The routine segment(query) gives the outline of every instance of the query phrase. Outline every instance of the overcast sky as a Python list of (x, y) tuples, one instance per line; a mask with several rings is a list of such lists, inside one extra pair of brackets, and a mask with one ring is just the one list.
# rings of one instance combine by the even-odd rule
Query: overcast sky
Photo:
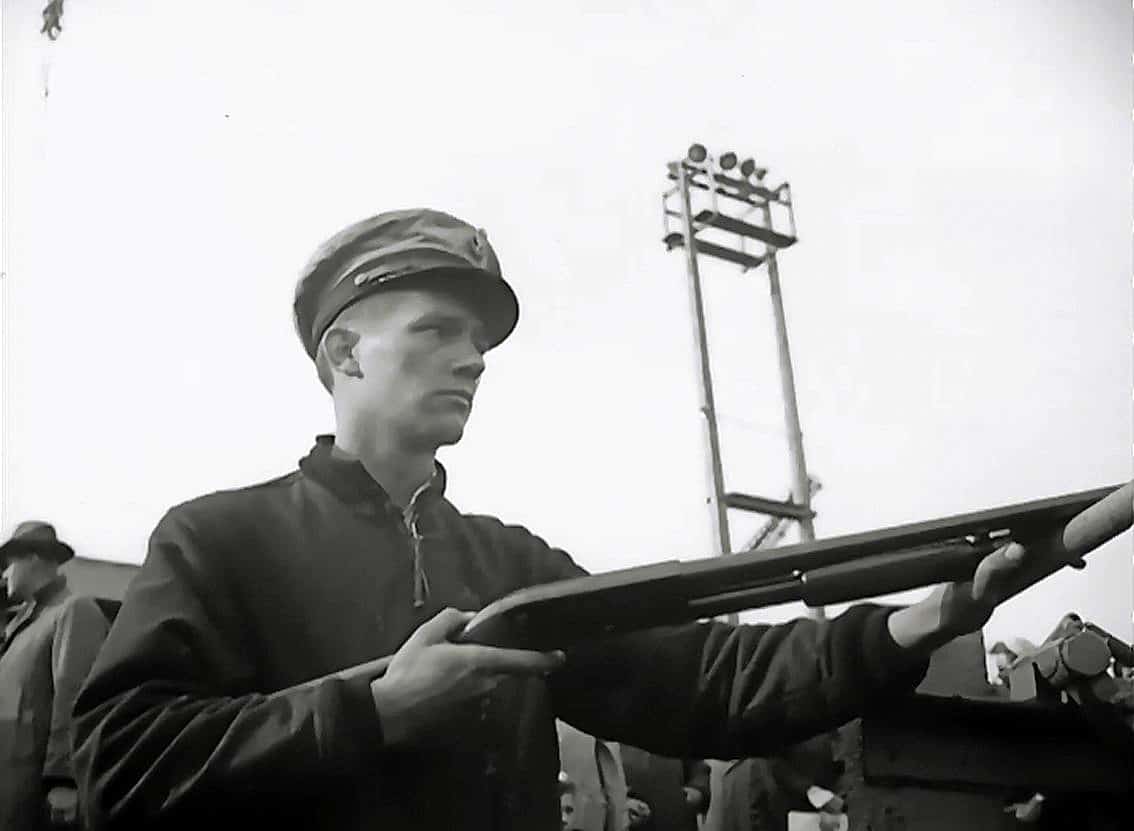
[[(344, 3), (229, 0), (67, 3), (58, 42), (38, 35), (40, 3), (4, 1), (4, 293), (3, 532), (29, 516), (50, 519), (84, 555), (139, 563), (151, 528), (172, 504), (283, 474), (332, 423), (329, 402), (291, 328), (290, 303), (296, 274), (313, 247), (345, 223), (386, 209), (432, 205), (486, 228), (523, 306), (516, 335), (492, 354), (465, 441), (442, 452), (456, 505), (527, 525), (594, 571), (710, 554), (713, 546), (689, 292), (682, 254), (661, 245), (665, 167), (694, 140), (751, 155), (793, 186), (800, 243), (779, 256), (809, 469), (821, 482), (816, 533), (828, 536), (1097, 487), (1131, 478), (1131, 30), (1128, 4), (1118, 0), (921, 3), (741, 2), (477, 3)], [(718, 264), (703, 267), (728, 489), (782, 498), (790, 482), (766, 277)], [(998, 611), (986, 634), (1041, 639), (1068, 610), (1131, 636), (1131, 534), (1093, 554), (1086, 572), (1051, 579)], [(733, 539), (744, 540), (758, 521), (735, 516)]]

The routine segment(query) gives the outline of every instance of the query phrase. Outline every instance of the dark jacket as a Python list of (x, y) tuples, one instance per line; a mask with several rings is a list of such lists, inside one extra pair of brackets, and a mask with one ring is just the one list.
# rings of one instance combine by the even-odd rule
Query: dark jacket
[(435, 736), (435, 748), (408, 752), (386, 748), (368, 685), (325, 676), (396, 650), (416, 627), (446, 606), (475, 610), (515, 589), (584, 573), (570, 558), (525, 530), (488, 517), (462, 515), (442, 497), (444, 479), (422, 497), (415, 521), (426, 603), (414, 606), (415, 546), (405, 522), (361, 464), (332, 457), (332, 437), (322, 437), (297, 471), (259, 486), (207, 496), (171, 510), (155, 529), (144, 565), (129, 589), (110, 636), (75, 707), (76, 764), (89, 820), (94, 828), (202, 827), (209, 820), (279, 828), (356, 829), (557, 829), (555, 714), (587, 732), (675, 756), (734, 757), (781, 746), (851, 718), (873, 697), (912, 687), (925, 671), (925, 662), (911, 663), (888, 636), (885, 608), (860, 606), (829, 623), (802, 621), (775, 627), (697, 624), (654, 630), (570, 651), (566, 667), (550, 679), (502, 683), (487, 708), (479, 707)]

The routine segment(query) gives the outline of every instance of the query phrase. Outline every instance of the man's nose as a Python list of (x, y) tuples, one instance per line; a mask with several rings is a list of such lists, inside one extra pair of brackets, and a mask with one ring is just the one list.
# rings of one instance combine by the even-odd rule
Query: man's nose
[(482, 352), (474, 345), (469, 343), (462, 350), (455, 364), (454, 371), (458, 376), (476, 381), (485, 370), (485, 361)]

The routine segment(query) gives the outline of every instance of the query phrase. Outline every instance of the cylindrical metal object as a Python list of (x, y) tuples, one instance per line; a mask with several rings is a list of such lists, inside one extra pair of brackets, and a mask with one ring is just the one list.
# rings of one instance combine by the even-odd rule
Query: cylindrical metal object
[(1082, 631), (1047, 645), (1037, 653), (1029, 658), (1046, 681), (1054, 687), (1063, 688), (1075, 680), (1093, 677), (1105, 672), (1109, 665), (1111, 656), (1104, 639), (1093, 633)]

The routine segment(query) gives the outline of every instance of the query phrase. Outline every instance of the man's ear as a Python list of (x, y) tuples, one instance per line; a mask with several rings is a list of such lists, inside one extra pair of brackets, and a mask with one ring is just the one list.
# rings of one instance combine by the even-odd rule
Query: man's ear
[(362, 378), (363, 374), (354, 351), (360, 339), (359, 334), (349, 329), (336, 327), (329, 330), (324, 337), (324, 347), (330, 369), (335, 372), (354, 378)]

